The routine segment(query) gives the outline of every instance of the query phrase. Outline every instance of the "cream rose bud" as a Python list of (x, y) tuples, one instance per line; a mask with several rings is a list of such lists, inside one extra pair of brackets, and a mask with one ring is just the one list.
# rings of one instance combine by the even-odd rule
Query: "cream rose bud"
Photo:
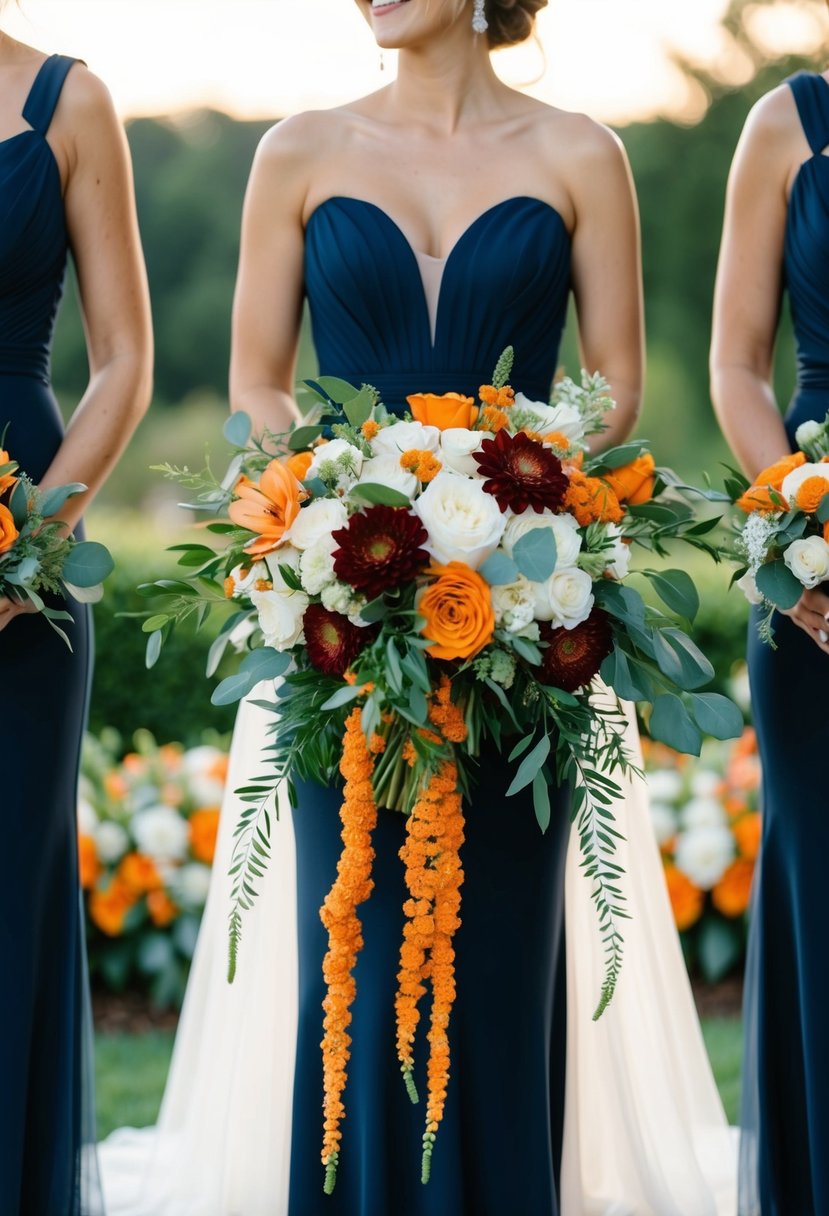
[(611, 523), (606, 525), (606, 537), (612, 543), (603, 550), (603, 554), (607, 563), (606, 572), (614, 578), (620, 580), (624, 579), (629, 573), (631, 554), (631, 546), (625, 543), (622, 537), (622, 530), (615, 524)]
[(522, 630), (533, 621), (535, 600), (532, 583), (521, 575), (518, 581), (512, 584), (492, 587), (492, 603), (497, 626), (515, 634)]
[(829, 579), (829, 545), (821, 536), (812, 536), (796, 540), (790, 544), (783, 557), (787, 566), (804, 587), (812, 588)]
[(419, 484), (417, 477), (410, 471), (400, 466), (400, 453), (384, 454), (373, 457), (365, 461), (357, 484), (364, 483), (378, 484), (397, 491), (412, 500), (417, 492)]
[(523, 420), (525, 413), (532, 422), (531, 429), (545, 437), (556, 432), (563, 435), (572, 441), (578, 442), (584, 438), (584, 423), (578, 408), (566, 402), (560, 402), (555, 405), (532, 401), (521, 393), (516, 393), (513, 409)]
[(304, 613), (309, 604), (308, 596), (301, 592), (275, 589), (271, 591), (251, 592), (251, 600), (258, 613), (259, 624), (265, 638), (265, 645), (280, 651), (289, 649), (302, 639)]
[(424, 547), (439, 563), (446, 564), (454, 560), (462, 562), (476, 570), (496, 549), (504, 531), (505, 519), (494, 497), (484, 492), (481, 482), (460, 477), (450, 471), (441, 471), (428, 485), (413, 507), (430, 535)]
[(579, 533), (579, 526), (575, 518), (569, 514), (557, 515), (546, 509), (540, 515), (531, 509), (520, 515), (514, 515), (508, 518), (501, 547), (512, 557), (515, 544), (532, 529), (547, 528), (553, 532), (556, 543), (557, 555), (556, 565), (561, 568), (574, 566), (582, 546), (582, 539)]
[(584, 571), (577, 568), (556, 570), (544, 583), (531, 583), (534, 595), (534, 615), (537, 620), (551, 622), (553, 626), (571, 629), (582, 622), (590, 615), (594, 602), (592, 578)]
[(829, 464), (821, 462), (817, 463), (806, 463), (796, 468), (785, 477), (781, 486), (781, 495), (790, 503), (794, 502), (801, 485), (810, 478), (817, 477), (824, 479), (827, 483), (826, 489), (829, 493)]
[(330, 536), (333, 531), (345, 526), (348, 519), (348, 513), (340, 498), (317, 498), (301, 509), (293, 523), (284, 536), (297, 550), (303, 551), (313, 546), (323, 539)]
[(805, 449), (807, 445), (822, 437), (824, 429), (823, 424), (815, 420), (807, 420), (798, 427), (795, 434), (795, 439), (799, 448)]
[(480, 452), (483, 440), (495, 438), (492, 433), (485, 431), (474, 431), (463, 428), (449, 428), (440, 433), (440, 458), (445, 468), (466, 476), (475, 477), (481, 476), (478, 466), (472, 453)]
[(314, 452), (314, 457), (306, 475), (306, 481), (322, 476), (327, 480), (335, 481), (338, 488), (347, 489), (360, 474), (364, 457), (360, 449), (342, 439), (335, 439), (316, 448)]
[(321, 539), (302, 553), (299, 568), (299, 576), (304, 590), (310, 595), (320, 594), (324, 587), (336, 579), (333, 554), (336, 548), (336, 542), (329, 536)]
[(397, 422), (387, 427), (383, 427), (371, 441), (372, 452), (376, 455), (395, 455), (399, 457), (403, 452), (411, 450), (427, 450), (437, 454), (440, 444), (440, 432), (437, 427), (424, 425), (419, 422)]
[(736, 586), (740, 588), (749, 603), (753, 605), (758, 605), (762, 603), (764, 598), (757, 587), (755, 575), (751, 571), (747, 571), (740, 579), (736, 580)]

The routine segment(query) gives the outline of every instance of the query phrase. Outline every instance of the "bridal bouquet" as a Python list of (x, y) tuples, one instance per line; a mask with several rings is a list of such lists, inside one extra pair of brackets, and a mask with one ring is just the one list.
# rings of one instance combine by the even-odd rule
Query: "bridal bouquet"
[(796, 431), (797, 452), (782, 458), (761, 472), (751, 485), (734, 470), (727, 487), (737, 506), (748, 517), (739, 529), (737, 545), (741, 566), (733, 577), (751, 604), (764, 606), (765, 612), (758, 624), (761, 638), (773, 645), (772, 615), (775, 609), (789, 610), (795, 606), (805, 590), (829, 581), (829, 417), (822, 422), (806, 421)]
[(4, 449), (0, 448), (0, 595), (22, 603), (30, 602), (71, 649), (69, 638), (56, 622), (72, 620), (70, 613), (45, 601), (44, 596), (67, 593), (81, 602), (96, 602), (103, 593), (101, 584), (114, 567), (111, 556), (104, 546), (96, 542), (77, 541), (65, 533), (65, 525), (52, 518), (71, 496), (84, 491), (86, 486), (76, 483), (41, 491)]
[[(513, 353), (507, 349), (477, 400), (457, 394), (411, 394), (403, 420), (387, 411), (374, 390), (326, 377), (310, 385), (318, 400), (316, 418), (286, 434), (250, 442), (248, 419), (234, 414), (225, 431), (237, 449), (226, 479), (165, 467), (167, 473), (200, 492), (195, 507), (228, 517), (206, 525), (225, 542), (221, 553), (200, 543), (175, 546), (188, 576), (143, 588), (161, 608), (145, 621), (151, 663), (175, 625), (195, 612), (199, 621), (225, 596), (234, 607), (210, 655), (212, 672), (229, 640), (246, 651), (237, 672), (218, 684), (212, 699), (223, 704), (249, 694), (261, 681), (279, 679), (273, 711), (272, 773), (238, 791), (246, 806), (236, 830), (230, 927), (230, 976), (234, 973), (243, 913), (250, 908), (269, 853), (270, 809), (276, 782), (301, 778), (332, 785), (343, 775), (343, 851), (336, 880), (320, 914), (329, 933), (324, 1031), (326, 1190), (334, 1185), (340, 1142), (354, 964), (362, 940), (357, 908), (371, 892), (372, 834), (379, 806), (398, 809), (408, 818), (403, 860), (408, 891), (396, 1002), (398, 1056), (413, 1101), (413, 1047), (427, 982), (432, 998), (423, 1175), (425, 1182), (445, 1099), (449, 1065), (448, 1023), (454, 995), (453, 936), (459, 921), (465, 798), (473, 787), (476, 757), (493, 749), (515, 768), (508, 795), (530, 788), (541, 830), (550, 822), (549, 785), (573, 779), (573, 812), (606, 952), (606, 971), (597, 1016), (611, 999), (622, 961), (624, 902), (611, 804), (620, 791), (613, 777), (632, 768), (623, 743), (624, 713), (617, 697), (649, 702), (651, 734), (684, 751), (699, 752), (702, 730), (722, 738), (740, 734), (742, 717), (725, 697), (698, 692), (714, 671), (684, 631), (699, 606), (695, 586), (683, 570), (643, 571), (665, 608), (649, 605), (627, 581), (632, 543), (661, 554), (667, 541), (678, 538), (714, 553), (704, 537), (717, 521), (697, 521), (669, 470), (659, 470), (643, 444), (633, 442), (591, 457), (586, 442), (614, 406), (599, 375), (560, 382), (550, 403), (532, 402), (509, 387)], [(594, 695), (599, 674), (612, 691)]]

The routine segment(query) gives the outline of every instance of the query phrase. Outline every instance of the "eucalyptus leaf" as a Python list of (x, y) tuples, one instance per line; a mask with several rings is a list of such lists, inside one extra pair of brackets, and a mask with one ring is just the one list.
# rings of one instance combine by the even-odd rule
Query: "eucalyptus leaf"
[(728, 740), (738, 738), (742, 733), (744, 725), (742, 712), (735, 703), (725, 696), (715, 693), (692, 694), (691, 701), (691, 712), (700, 729), (706, 734), (720, 740)]
[(63, 507), (70, 497), (86, 491), (88, 487), (83, 483), (78, 482), (55, 487), (44, 491), (38, 508), (45, 519), (55, 515)]
[(252, 419), (244, 410), (235, 411), (224, 421), (223, 434), (228, 443), (236, 447), (242, 448), (247, 445), (252, 433)]
[(557, 547), (554, 532), (548, 528), (533, 528), (520, 537), (513, 547), (513, 558), (521, 574), (532, 582), (543, 582), (551, 576), (555, 569), (557, 558)]
[(360, 498), (373, 505), (383, 505), (391, 507), (407, 507), (411, 505), (410, 500), (406, 495), (387, 486), (371, 482), (354, 484), (350, 492), (351, 496)]
[(654, 702), (649, 724), (649, 731), (652, 737), (677, 751), (688, 754), (699, 755), (701, 750), (702, 738), (700, 731), (691, 718), (685, 705), (679, 697), (671, 693), (659, 695)]
[(667, 607), (691, 622), (699, 610), (700, 602), (698, 593), (692, 578), (683, 570), (672, 569), (659, 572), (653, 571), (644, 571), (656, 591)]
[(102, 585), (98, 584), (91, 587), (82, 588), (69, 583), (64, 580), (63, 584), (66, 590), (77, 602), (85, 604), (94, 604), (99, 602), (103, 599), (104, 589)]
[(520, 572), (515, 562), (503, 551), (496, 550), (493, 554), (482, 563), (478, 571), (485, 580), (493, 586), (509, 585), (517, 581)]
[(779, 609), (786, 610), (793, 608), (802, 596), (804, 588), (782, 559), (760, 565), (756, 573), (756, 582), (759, 592)]
[(352, 427), (359, 429), (363, 424), (370, 417), (374, 403), (374, 394), (369, 388), (363, 388), (358, 394), (345, 402), (343, 406), (345, 415)]
[(522, 761), (512, 782), (507, 791), (507, 796), (511, 796), (519, 792), (532, 782), (545, 763), (550, 753), (551, 747), (550, 737), (544, 733), (539, 740)]
[(291, 432), (288, 442), (288, 446), (291, 451), (300, 451), (308, 448), (323, 434), (324, 428), (318, 425), (313, 426), (305, 425), (297, 428)]
[(653, 684), (642, 667), (630, 658), (620, 647), (616, 646), (603, 662), (600, 671), (601, 679), (612, 688), (621, 699), (635, 702), (651, 700), (653, 695)]
[(145, 664), (148, 669), (154, 667), (160, 655), (163, 643), (164, 637), (162, 630), (157, 630), (148, 637), (146, 646), (145, 657)]
[(291, 656), (286, 652), (280, 652), (271, 647), (261, 647), (248, 652), (240, 667), (240, 672), (251, 678), (254, 685), (266, 679), (275, 679), (284, 674), (291, 663)]
[(644, 440), (638, 440), (619, 445), (602, 453), (597, 464), (591, 463), (591, 473), (598, 473), (602, 470), (611, 470), (619, 468), (630, 463), (648, 449), (648, 443)]
[(535, 815), (542, 833), (546, 833), (551, 821), (551, 808), (549, 786), (546, 772), (543, 767), (536, 773), (532, 783), (533, 800)]
[(257, 681), (253, 679), (250, 673), (241, 671), (223, 680), (215, 689), (211, 697), (211, 703), (217, 706), (229, 705), (239, 701), (251, 691)]
[(110, 574), (114, 567), (113, 559), (106, 547), (98, 542), (82, 541), (74, 544), (67, 555), (61, 573), (63, 579), (79, 587), (89, 587), (100, 583)]
[(358, 396), (360, 392), (359, 388), (342, 379), (332, 376), (319, 376), (315, 384), (320, 387), (330, 400), (339, 405), (343, 405)]

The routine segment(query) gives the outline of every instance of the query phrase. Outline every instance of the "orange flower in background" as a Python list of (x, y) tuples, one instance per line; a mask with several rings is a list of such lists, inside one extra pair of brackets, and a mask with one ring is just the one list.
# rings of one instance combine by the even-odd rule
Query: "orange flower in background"
[(451, 392), (442, 395), (428, 394), (414, 394), (407, 397), (413, 418), (421, 424), (434, 426), (441, 430), (459, 427), (471, 429), (478, 418), (478, 411), (473, 398)]
[(138, 774), (144, 771), (147, 766), (147, 760), (139, 753), (128, 753), (123, 757), (122, 764), (123, 768), (128, 772), (132, 774)]
[(0, 503), (0, 554), (9, 551), (20, 534), (15, 524), (11, 511), (4, 505)]
[[(13, 473), (10, 472), (0, 475), (0, 494), (2, 494), (16, 483), (18, 479)], [(0, 466), (11, 463), (11, 458), (7, 450), (0, 449)]]
[(758, 857), (762, 834), (762, 818), (760, 812), (752, 812), (733, 823), (732, 830), (742, 857), (753, 863)]
[(664, 871), (668, 892), (677, 929), (682, 932), (691, 927), (699, 918), (703, 910), (704, 894), (688, 877), (673, 864), (667, 864)]
[(796, 504), (803, 511), (810, 514), (816, 512), (823, 498), (829, 491), (829, 479), (818, 476), (812, 476), (803, 481), (799, 487), (796, 496)]
[(285, 533), (297, 517), (305, 493), (295, 475), (281, 462), (274, 458), (261, 475), (258, 485), (243, 475), (235, 486), (236, 499), (228, 507), (229, 517), (237, 525), (259, 534), (258, 538), (245, 545), (245, 552), (259, 555), (267, 553), (278, 547)]
[(569, 473), (570, 483), (564, 502), (565, 509), (574, 515), (580, 526), (586, 526), (594, 522), (621, 522), (624, 512), (614, 491), (603, 479), (587, 476), (578, 470), (574, 469)]
[(757, 511), (771, 513), (780, 513), (786, 510), (786, 505), (779, 492), (773, 487), (755, 485), (748, 489), (737, 501), (735, 505), (747, 515)]
[(753, 755), (757, 753), (757, 739), (755, 729), (751, 726), (746, 726), (740, 738), (733, 744), (732, 749), (733, 755)]
[(630, 463), (603, 474), (603, 479), (612, 489), (620, 501), (640, 506), (652, 499), (655, 481), (655, 462), (653, 456), (646, 452), (637, 457)]
[(157, 928), (165, 928), (175, 920), (179, 912), (179, 908), (170, 898), (164, 890), (160, 889), (149, 892), (146, 899), (148, 912), (153, 923)]
[(182, 754), (183, 750), (180, 744), (171, 743), (163, 745), (159, 748), (159, 756), (167, 770), (172, 773), (178, 773), (182, 766)]
[(191, 816), (188, 825), (191, 851), (196, 859), (211, 865), (214, 859), (219, 822), (219, 808), (206, 808), (195, 811)]
[(733, 918), (743, 915), (748, 910), (754, 867), (754, 863), (746, 858), (736, 858), (729, 866), (712, 891), (712, 901), (716, 909), (726, 917)]
[(159, 889), (163, 886), (162, 880), (152, 859), (137, 852), (132, 852), (123, 858), (118, 868), (116, 876), (127, 890), (137, 898), (151, 891)]
[(100, 875), (101, 869), (98, 858), (97, 847), (94, 838), (85, 834), (80, 834), (78, 839), (79, 879), (82, 889), (87, 890), (92, 888)]
[(216, 757), (207, 770), (207, 775), (210, 779), (218, 781), (223, 783), (226, 782), (229, 765), (229, 755), (225, 752)]
[(123, 931), (126, 914), (137, 902), (136, 897), (130, 888), (116, 875), (105, 890), (93, 890), (89, 898), (88, 910), (92, 922), (106, 935), (112, 937), (120, 935)]
[(426, 619), (422, 634), (433, 643), (426, 650), (433, 658), (448, 660), (471, 657), (491, 641), (495, 627), (495, 620), (490, 587), (480, 575), (462, 562), (453, 561), (444, 566), (432, 564), (429, 572), (435, 580), (423, 593), (418, 605), (418, 612)]
[(118, 771), (114, 769), (104, 775), (103, 783), (106, 794), (111, 800), (120, 801), (126, 797), (128, 790), (128, 786), (126, 781), (122, 774)]

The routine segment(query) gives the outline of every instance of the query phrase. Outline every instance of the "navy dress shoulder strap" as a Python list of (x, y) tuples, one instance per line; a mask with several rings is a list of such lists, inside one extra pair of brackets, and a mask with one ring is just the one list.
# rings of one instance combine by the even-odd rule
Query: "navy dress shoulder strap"
[(32, 128), (45, 135), (51, 122), (68, 72), (77, 60), (73, 58), (55, 54), (46, 59), (36, 75), (22, 112), (24, 118)]
[(787, 80), (792, 91), (806, 138), (813, 153), (821, 153), (829, 144), (829, 83), (822, 75), (806, 72), (800, 72)]

